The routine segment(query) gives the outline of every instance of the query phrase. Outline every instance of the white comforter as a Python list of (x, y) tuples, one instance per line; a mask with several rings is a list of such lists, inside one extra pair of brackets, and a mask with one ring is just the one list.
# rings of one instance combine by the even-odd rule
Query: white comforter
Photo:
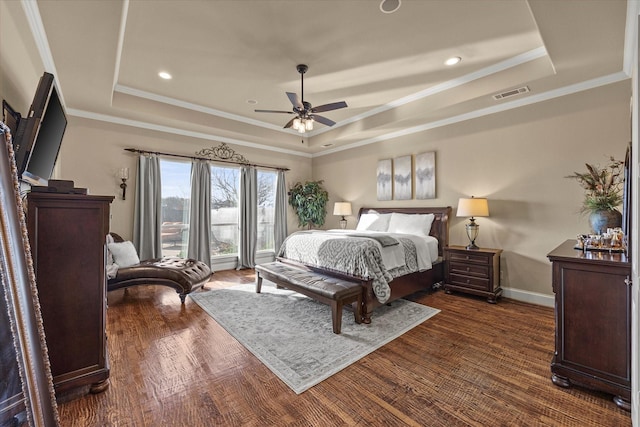
[[(385, 303), (390, 296), (391, 291), (389, 283), (396, 277), (418, 271), (429, 270), (438, 256), (438, 241), (431, 237), (418, 237), (414, 235), (397, 233), (388, 233), (368, 231), (364, 232), (352, 230), (331, 230), (327, 231), (312, 230), (293, 233), (283, 243), (277, 255), (313, 266), (335, 270), (359, 277), (371, 278), (373, 290), (379, 302)], [(374, 238), (381, 236), (389, 236), (399, 243), (394, 245), (384, 245)]]
[[(328, 232), (347, 237), (355, 232), (359, 235), (364, 235), (368, 234), (375, 235), (383, 235), (390, 236), (396, 239), (403, 238), (408, 238), (416, 245), (417, 260), (419, 271), (423, 271), (431, 269), (433, 264), (438, 258), (438, 240), (432, 236), (424, 237), (414, 235), (398, 233), (392, 233), (376, 231), (360, 231), (337, 229), (330, 229)], [(405, 254), (403, 245), (383, 246), (377, 242), (379, 247), (384, 265), (387, 270), (401, 267), (405, 265)]]

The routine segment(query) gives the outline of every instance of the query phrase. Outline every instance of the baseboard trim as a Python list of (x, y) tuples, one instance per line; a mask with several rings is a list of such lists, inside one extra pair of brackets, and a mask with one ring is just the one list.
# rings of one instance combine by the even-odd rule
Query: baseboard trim
[(552, 295), (543, 294), (535, 292), (526, 291), (518, 289), (512, 288), (503, 288), (503, 297), (529, 303), (553, 308), (555, 305), (555, 297)]
[[(553, 308), (555, 305), (555, 299), (553, 295), (544, 294), (512, 288), (503, 288), (502, 296), (508, 298), (523, 302), (549, 307)], [(212, 267), (214, 271), (231, 270), (237, 268), (237, 257), (233, 256), (231, 257), (220, 257), (216, 260), (213, 260)], [(273, 252), (268, 252), (267, 251), (256, 254), (256, 264), (274, 261), (275, 257)], [(439, 284), (435, 284), (433, 289), (437, 289)]]
[[(233, 255), (234, 256), (223, 256), (215, 257), (212, 261), (212, 269), (215, 271), (231, 270), (236, 269), (238, 264), (238, 260), (237, 256)], [(273, 251), (261, 251), (256, 254), (255, 262), (258, 264), (275, 261), (275, 256)]]
[[(555, 299), (553, 295), (544, 294), (512, 288), (502, 288), (503, 290), (502, 296), (508, 298), (523, 302), (549, 307), (553, 308), (555, 305)], [(231, 270), (237, 268), (237, 257), (233, 256), (234, 257), (221, 257), (213, 261), (212, 265), (213, 271)], [(265, 252), (256, 254), (256, 264), (274, 261), (275, 257), (273, 252)], [(440, 284), (435, 284), (433, 288), (438, 289)]]

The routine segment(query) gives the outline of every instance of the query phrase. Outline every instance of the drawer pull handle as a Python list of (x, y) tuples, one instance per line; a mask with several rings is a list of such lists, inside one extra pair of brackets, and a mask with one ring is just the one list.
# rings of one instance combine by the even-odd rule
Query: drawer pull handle
[(469, 272), (470, 270), (469, 266), (468, 268), (467, 266), (466, 271)]
[(470, 259), (468, 255), (464, 258), (467, 260), (469, 260)]
[(470, 283), (470, 279), (467, 279), (466, 282), (468, 285)]

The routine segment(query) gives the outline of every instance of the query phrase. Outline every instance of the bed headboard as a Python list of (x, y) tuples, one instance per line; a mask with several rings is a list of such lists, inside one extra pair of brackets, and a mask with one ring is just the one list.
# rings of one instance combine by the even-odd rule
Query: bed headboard
[(439, 244), (438, 249), (439, 256), (443, 256), (443, 248), (448, 246), (449, 238), (449, 225), (448, 220), (451, 213), (451, 207), (407, 207), (403, 208), (385, 207), (367, 208), (361, 207), (358, 214), (358, 220), (363, 213), (376, 212), (381, 214), (394, 212), (408, 214), (434, 214), (435, 217), (431, 228), (430, 235), (438, 239)]

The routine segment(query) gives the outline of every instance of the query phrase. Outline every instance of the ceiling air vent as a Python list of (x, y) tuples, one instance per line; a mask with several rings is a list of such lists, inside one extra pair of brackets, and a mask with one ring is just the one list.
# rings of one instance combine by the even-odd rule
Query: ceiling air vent
[(530, 91), (528, 87), (524, 86), (516, 89), (514, 89), (497, 94), (493, 95), (494, 100), (499, 100), (514, 96), (521, 94), (526, 93)]

